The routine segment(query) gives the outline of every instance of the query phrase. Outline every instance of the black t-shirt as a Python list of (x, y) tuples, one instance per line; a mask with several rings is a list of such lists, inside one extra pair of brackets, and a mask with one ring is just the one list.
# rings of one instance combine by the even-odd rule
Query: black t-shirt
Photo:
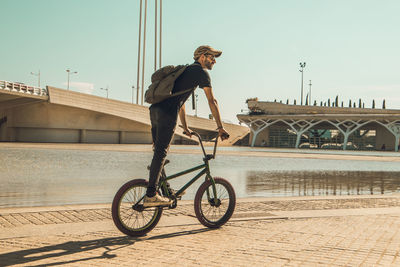
[(196, 61), (192, 64), (188, 66), (182, 74), (176, 79), (174, 87), (171, 93), (176, 93), (190, 89), (193, 89), (186, 93), (173, 97), (167, 99), (161, 102), (153, 105), (155, 106), (159, 106), (167, 112), (173, 114), (177, 114), (182, 106), (190, 96), (194, 90), (198, 87), (202, 88), (207, 87), (211, 87), (211, 82), (210, 77), (207, 70), (203, 69), (200, 63)]

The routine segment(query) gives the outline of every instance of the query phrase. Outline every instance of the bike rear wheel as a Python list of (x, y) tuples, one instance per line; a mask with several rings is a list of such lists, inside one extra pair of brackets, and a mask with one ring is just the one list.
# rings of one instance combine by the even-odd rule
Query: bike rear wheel
[(146, 180), (136, 179), (137, 180), (132, 180), (123, 185), (118, 191), (115, 196), (112, 205), (112, 216), (114, 223), (121, 232), (127, 235), (135, 237), (144, 235), (152, 230), (156, 226), (160, 219), (163, 210), (161, 207), (143, 208), (143, 198), (146, 193), (148, 183)]
[[(202, 225), (211, 228), (217, 228), (225, 224), (231, 217), (234, 211), (236, 202), (236, 198), (235, 194), (234, 189), (230, 183), (226, 180), (222, 178), (214, 178), (215, 184), (215, 191), (213, 188), (213, 183), (209, 180), (204, 182), (199, 188), (196, 194), (194, 202), (194, 207), (196, 216)], [(214, 193), (214, 192), (216, 192), (216, 198)]]

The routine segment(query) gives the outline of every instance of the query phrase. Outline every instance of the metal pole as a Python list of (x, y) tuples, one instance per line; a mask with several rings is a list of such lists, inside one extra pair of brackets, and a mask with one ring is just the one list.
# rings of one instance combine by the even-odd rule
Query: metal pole
[(30, 74), (35, 75), (33, 76), (38, 76), (38, 86), (40, 89), (40, 71), (39, 69), (38, 73), (31, 72)]
[(67, 90), (69, 90), (69, 80), (70, 74), (70, 70), (67, 70), (67, 77), (68, 75), (67, 84)]
[(141, 105), (143, 105), (144, 97), (144, 82), (145, 64), (145, 57), (146, 39), (146, 29), (147, 11), (147, 0), (145, 0), (145, 4), (144, 19), (144, 24), (143, 41), (143, 47), (142, 70), (142, 81), (141, 86), (142, 84), (141, 93)]
[(303, 71), (302, 69), (301, 74), (302, 78), (301, 85), (301, 105), (303, 105)]
[(155, 0), (155, 43), (154, 47), (155, 45), (154, 61), (154, 71), (156, 71), (157, 67), (157, 1), (159, 0)]
[(161, 56), (162, 54), (161, 55), (162, 48), (161, 50), (162, 46), (162, 0), (160, 0), (160, 25), (159, 29), (160, 27), (159, 34), (159, 68), (161, 68)]
[(71, 71), (72, 70), (68, 69), (66, 70), (68, 79), (67, 82), (67, 90), (69, 90), (70, 79), (70, 75), (72, 74), (76, 74), (79, 72), (75, 72), (77, 71), (71, 73)]
[(109, 91), (109, 87), (108, 86), (105, 88), (100, 88), (101, 90), (105, 90), (106, 91), (106, 95), (107, 99), (109, 98), (108, 91)]
[(195, 117), (197, 117), (198, 105), (198, 96), (199, 95), (195, 94), (195, 101), (196, 99), (195, 105), (196, 103), (195, 109), (196, 107), (195, 112)]
[[(140, 0), (140, 11), (139, 22), (139, 26), (138, 51), (138, 56), (137, 73), (137, 91), (136, 104), (140, 103), (139, 102), (139, 92), (140, 74), (140, 67), (141, 43), (141, 32), (142, 14), (142, 1), (144, 0)], [(133, 102), (133, 93), (132, 95), (132, 104)]]
[(311, 80), (309, 80), (310, 84), (309, 82), (309, 105), (311, 105), (311, 87), (312, 85)]
[(300, 76), (302, 77), (301, 82), (301, 105), (303, 105), (303, 75), (304, 69), (306, 65), (306, 62), (302, 62), (304, 63), (300, 63), (301, 70), (298, 71), (300, 71), (302, 75)]

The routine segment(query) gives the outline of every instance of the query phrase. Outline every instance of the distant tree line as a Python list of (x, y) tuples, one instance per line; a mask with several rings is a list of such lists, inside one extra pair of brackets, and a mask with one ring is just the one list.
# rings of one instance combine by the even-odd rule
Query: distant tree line
[[(329, 107), (340, 107), (345, 108), (344, 103), (342, 100), (339, 106), (339, 97), (338, 95), (333, 99), (327, 99), (327, 101), (320, 101), (320, 106)], [(365, 108), (365, 103), (360, 99), (362, 98), (358, 99), (358, 104), (357, 106), (357, 101), (353, 101), (350, 99), (348, 103), (348, 107), (351, 108)], [(253, 98), (250, 98), (246, 100), (246, 104), (250, 101), (258, 101), (257, 97)], [(382, 103), (382, 109), (386, 109), (386, 103), (385, 98)], [(372, 110), (376, 108), (375, 100), (373, 98), (372, 105)], [(308, 100), (308, 94), (306, 98), (305, 105), (307, 106), (309, 105)], [(290, 104), (289, 99), (287, 99), (285, 104), (289, 105)], [(313, 105), (317, 107), (317, 102), (315, 99)], [(296, 105), (296, 99), (293, 100), (293, 105)], [(279, 99), (279, 103), (283, 103), (283, 101)], [(273, 102), (278, 102), (276, 98)]]

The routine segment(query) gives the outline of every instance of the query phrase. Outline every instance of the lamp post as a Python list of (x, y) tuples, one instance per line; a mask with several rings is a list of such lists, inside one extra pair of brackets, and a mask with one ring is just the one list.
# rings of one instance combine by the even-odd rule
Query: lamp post
[(302, 69), (298, 70), (301, 72), (301, 78), (302, 76), (301, 83), (301, 105), (303, 105), (303, 72), (306, 65), (306, 62), (302, 62), (302, 64), (300, 61), (300, 68)]
[(107, 98), (108, 100), (108, 93), (109, 89), (108, 86), (105, 88), (100, 88), (101, 90), (105, 90), (106, 92)]
[(139, 88), (141, 87), (138, 87), (132, 86), (132, 105), (134, 102), (135, 90), (136, 88), (136, 96), (137, 94), (136, 104), (138, 104), (139, 92)]
[(73, 72), (69, 69), (66, 70), (67, 74), (67, 78), (68, 76), (67, 81), (67, 90), (69, 90), (70, 76), (71, 75), (79, 73), (75, 71), (76, 72)]
[(198, 94), (195, 94), (195, 117), (197, 117), (198, 113), (197, 115), (198, 107)]
[(312, 85), (311, 80), (309, 80), (309, 105), (311, 105), (311, 87)]
[(38, 73), (31, 72), (30, 74), (38, 77), (38, 86), (40, 89), (40, 71), (39, 69)]

